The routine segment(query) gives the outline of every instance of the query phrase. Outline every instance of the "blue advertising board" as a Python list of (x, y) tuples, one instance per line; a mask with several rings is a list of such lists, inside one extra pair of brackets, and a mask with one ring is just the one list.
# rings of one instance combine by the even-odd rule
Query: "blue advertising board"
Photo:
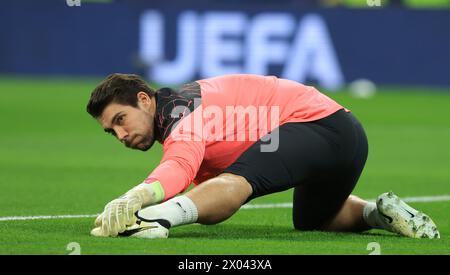
[(84, 75), (103, 76), (113, 72), (138, 73), (157, 83), (174, 85), (196, 79), (229, 73), (247, 73), (272, 74), (302, 82), (313, 82), (331, 90), (359, 78), (365, 78), (383, 84), (450, 86), (450, 30), (450, 12), (446, 10), (409, 10), (401, 8), (349, 9), (339, 8), (305, 8), (288, 1), (277, 4), (272, 1), (156, 1), (115, 1), (109, 4), (82, 2), (80, 6), (68, 5), (69, 1), (12, 1), (3, 3), (0, 12), (0, 74)]

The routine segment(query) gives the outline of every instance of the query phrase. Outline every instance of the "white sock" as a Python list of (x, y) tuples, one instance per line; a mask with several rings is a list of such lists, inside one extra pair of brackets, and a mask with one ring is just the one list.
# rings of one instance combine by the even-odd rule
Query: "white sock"
[(363, 210), (363, 218), (369, 226), (379, 229), (384, 229), (383, 223), (378, 212), (377, 208), (376, 203), (372, 202), (368, 202), (365, 206)]
[(165, 220), (169, 222), (171, 227), (177, 226), (179, 225), (195, 223), (197, 221), (198, 217), (197, 207), (196, 206), (191, 199), (183, 195), (173, 198), (163, 203), (156, 205), (150, 206), (140, 210), (137, 214), (141, 219), (149, 221), (156, 220)]

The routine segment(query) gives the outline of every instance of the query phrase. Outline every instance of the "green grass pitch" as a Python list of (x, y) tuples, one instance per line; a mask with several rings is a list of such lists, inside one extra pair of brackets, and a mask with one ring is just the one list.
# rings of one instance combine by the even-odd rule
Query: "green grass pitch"
[[(343, 233), (299, 232), (293, 229), (290, 208), (243, 209), (227, 221), (214, 226), (192, 225), (171, 229), (169, 240), (146, 240), (122, 238), (96, 238), (89, 235), (94, 218), (53, 219), (1, 221), (2, 217), (20, 216), (93, 214), (101, 212), (105, 204), (143, 180), (159, 162), (162, 152), (160, 145), (145, 153), (127, 149), (105, 133), (85, 111), (86, 102), (97, 80), (44, 79), (1, 77), (0, 82), (0, 107), (2, 128), (0, 137), (0, 254), (70, 254), (67, 245), (72, 242), (80, 243), (81, 254), (370, 254), (367, 245), (371, 242), (379, 242), (381, 254), (450, 254), (450, 222), (449, 218), (450, 201), (410, 203), (415, 207), (429, 214), (437, 224), (442, 236), (440, 240), (412, 239), (401, 237), (384, 231), (374, 230), (360, 234)], [(383, 87), (373, 99), (355, 99), (344, 92), (328, 94), (353, 112), (362, 122), (368, 134), (370, 149), (368, 162), (354, 194), (367, 198), (375, 198), (378, 194), (391, 190), (403, 197), (450, 195), (450, 93), (436, 90), (396, 88)], [(251, 204), (291, 202), (292, 191), (286, 191), (254, 200)]]

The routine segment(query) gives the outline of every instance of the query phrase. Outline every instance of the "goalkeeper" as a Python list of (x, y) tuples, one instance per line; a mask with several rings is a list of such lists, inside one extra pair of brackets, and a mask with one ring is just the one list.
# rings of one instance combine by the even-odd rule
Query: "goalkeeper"
[[(125, 236), (145, 238), (166, 238), (171, 227), (192, 223), (215, 224), (228, 219), (244, 204), (257, 197), (294, 188), (292, 218), (294, 227), (299, 230), (344, 231), (360, 232), (375, 228), (385, 229), (406, 236), (418, 238), (440, 238), (436, 226), (428, 216), (410, 207), (392, 193), (385, 193), (379, 196), (376, 202), (368, 202), (351, 194), (363, 170), (368, 155), (368, 142), (362, 126), (350, 111), (312, 87), (292, 81), (271, 76), (245, 75), (230, 75), (200, 80), (185, 85), (178, 89), (164, 88), (154, 91), (137, 75), (116, 73), (109, 76), (95, 88), (87, 105), (87, 112), (98, 121), (104, 129), (127, 147), (147, 151), (156, 141), (163, 144), (164, 154), (160, 163), (141, 183), (107, 205), (95, 221), (95, 227), (90, 233), (95, 236)], [(181, 195), (193, 181), (195, 187)]]

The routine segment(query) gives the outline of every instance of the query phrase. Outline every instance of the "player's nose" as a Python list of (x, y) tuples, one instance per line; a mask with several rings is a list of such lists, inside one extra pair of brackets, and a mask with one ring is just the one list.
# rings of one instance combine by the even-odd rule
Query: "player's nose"
[(115, 131), (117, 137), (121, 142), (125, 142), (127, 137), (128, 137), (128, 132), (124, 129), (121, 127), (115, 127), (114, 131)]

